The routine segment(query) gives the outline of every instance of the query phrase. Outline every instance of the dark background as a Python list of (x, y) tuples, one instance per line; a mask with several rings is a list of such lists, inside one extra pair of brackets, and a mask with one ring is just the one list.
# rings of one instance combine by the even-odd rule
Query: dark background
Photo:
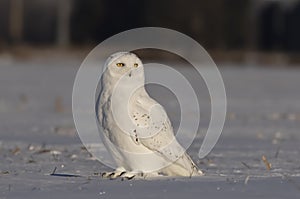
[[(150, 1), (140, 0), (121, 1), (117, 0), (66, 0), (62, 1), (56, 0), (0, 0), (0, 45), (21, 44), (55, 45), (59, 43), (66, 45), (96, 44), (108, 37), (119, 32), (133, 28), (148, 26), (156, 26), (174, 29), (189, 35), (201, 43), (205, 48), (216, 49), (251, 49), (267, 51), (275, 50), (279, 51), (300, 52), (300, 46), (300, 1), (244, 0), (215, 0), (205, 1), (187, 0), (183, 1), (179, 0)], [(63, 41), (59, 41), (62, 34), (68, 35)], [(63, 22), (68, 27), (60, 27)]]
[(300, 63), (300, 39), (300, 0), (212, 0), (208, 1), (200, 0), (165, 0), (161, 1), (155, 0), (131, 0), (127, 1), (111, 0), (0, 0), (0, 53), (22, 46), (38, 48), (71, 49), (90, 49), (105, 39), (119, 32), (134, 28), (149, 26), (164, 27), (179, 31), (197, 40), (212, 56), (217, 61), (246, 62), (250, 60), (261, 61), (265, 63), (282, 62), (289, 64)]

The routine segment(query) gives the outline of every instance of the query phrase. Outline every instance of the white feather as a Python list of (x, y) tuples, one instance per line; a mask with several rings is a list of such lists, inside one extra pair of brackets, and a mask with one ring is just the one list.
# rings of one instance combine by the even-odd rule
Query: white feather
[[(176, 140), (171, 123), (164, 108), (157, 102), (149, 96), (144, 87), (145, 79), (143, 65), (141, 61), (135, 54), (126, 52), (120, 52), (110, 56), (106, 63), (106, 67), (101, 80), (102, 86), (100, 95), (98, 101), (98, 110), (97, 115), (99, 122), (103, 129), (105, 145), (119, 167), (122, 167), (130, 172), (158, 173), (170, 176), (184, 176), (201, 175), (202, 173), (196, 166), (180, 144)], [(118, 67), (117, 63), (123, 63), (124, 67)]]

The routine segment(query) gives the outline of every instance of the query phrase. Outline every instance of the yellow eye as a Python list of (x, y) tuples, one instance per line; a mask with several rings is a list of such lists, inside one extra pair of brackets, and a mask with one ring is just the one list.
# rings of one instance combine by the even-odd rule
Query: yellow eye
[(138, 67), (138, 64), (136, 63), (135, 62), (134, 67)]
[(119, 67), (124, 67), (126, 65), (123, 63), (117, 63), (116, 66)]

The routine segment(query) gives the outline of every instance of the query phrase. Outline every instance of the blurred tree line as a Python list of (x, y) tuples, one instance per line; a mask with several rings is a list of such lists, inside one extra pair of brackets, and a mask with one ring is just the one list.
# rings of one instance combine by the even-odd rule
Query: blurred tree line
[(89, 44), (96, 44), (115, 34), (128, 29), (147, 26), (155, 26), (175, 29), (192, 37), (202, 44), (205, 48), (226, 50), (239, 49), (283, 50), (300, 51), (300, 41), (299, 36), (300, 6), (299, 1), (291, 8), (287, 9), (282, 6), (280, 2), (268, 1), (263, 6), (257, 7), (257, 0), (212, 0), (208, 1), (200, 0), (165, 0), (161, 1), (153, 0), (130, 0), (126, 1), (118, 0), (0, 0), (0, 44), (39, 44), (46, 45), (53, 44), (63, 46)]

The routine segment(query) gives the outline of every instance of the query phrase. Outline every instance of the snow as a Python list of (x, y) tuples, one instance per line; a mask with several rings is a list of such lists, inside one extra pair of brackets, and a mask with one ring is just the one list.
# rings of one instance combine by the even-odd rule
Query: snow
[[(300, 193), (300, 166), (299, 145), (300, 109), (299, 105), (300, 95), (300, 68), (280, 68), (248, 66), (233, 66), (219, 67), (223, 76), (228, 98), (228, 111), (227, 120), (221, 137), (214, 149), (206, 158), (199, 160), (197, 154), (210, 117), (210, 110), (209, 97), (204, 85), (199, 85), (201, 99), (200, 103), (201, 111), (200, 133), (188, 152), (205, 173), (205, 177), (193, 178), (172, 178), (152, 180), (112, 180), (102, 179), (99, 174), (110, 169), (103, 165), (90, 155), (84, 148), (76, 134), (72, 118), (71, 99), (73, 82), (80, 62), (72, 60), (50, 62), (46, 61), (4, 62), (0, 64), (0, 166), (0, 199), (9, 198), (125, 198), (246, 198), (297, 198)], [(174, 106), (177, 100), (171, 99), (172, 95), (163, 95), (160, 89), (153, 88), (150, 93), (166, 106), (167, 111), (174, 125), (178, 127), (179, 113)], [(267, 170), (266, 166), (262, 159), (263, 154), (271, 165), (271, 170)], [(188, 74), (190, 69), (182, 65), (183, 70)]]

